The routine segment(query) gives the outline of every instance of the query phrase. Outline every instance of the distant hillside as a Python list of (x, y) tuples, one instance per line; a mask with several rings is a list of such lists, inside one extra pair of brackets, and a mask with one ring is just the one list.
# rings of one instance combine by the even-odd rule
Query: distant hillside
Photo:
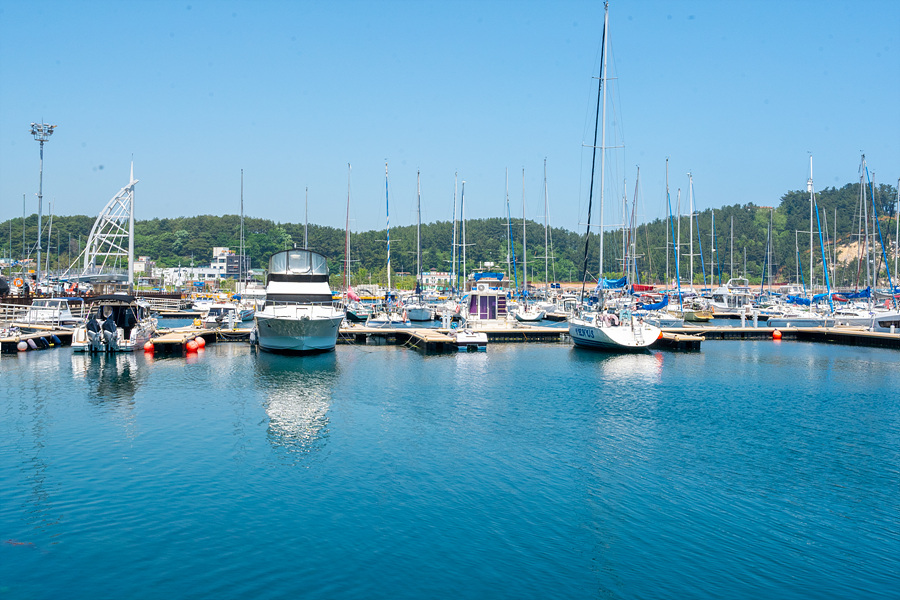
[[(759, 282), (765, 265), (769, 223), (773, 223), (772, 268), (777, 280), (794, 281), (797, 274), (798, 245), (802, 271), (808, 279), (809, 261), (809, 194), (804, 191), (792, 191), (783, 195), (777, 208), (771, 209), (752, 204), (727, 206), (702, 212), (694, 217), (694, 281), (728, 279), (733, 269), (736, 276), (745, 272), (750, 281)], [(149, 256), (161, 266), (209, 264), (214, 246), (239, 247), (240, 219), (238, 215), (202, 216), (136, 221), (135, 254)], [(838, 241), (837, 285), (853, 285), (857, 272), (856, 246), (861, 228), (859, 183), (823, 190), (816, 195), (829, 257), (833, 256), (833, 239)], [(548, 237), (552, 240), (551, 261), (545, 261), (543, 223), (527, 221), (527, 238), (529, 281), (544, 280), (546, 267), (551, 280), (579, 280), (584, 259), (584, 233), (552, 227)], [(674, 238), (678, 233), (677, 221), (657, 219), (636, 228), (633, 242), (641, 281), (664, 282), (666, 275), (668, 247), (668, 279), (675, 278)], [(274, 222), (268, 219), (245, 218), (245, 247), (253, 268), (263, 268), (274, 251), (303, 243), (303, 224)], [(502, 217), (466, 221), (466, 258), (469, 271), (489, 261), (505, 271), (507, 261), (507, 223)], [(357, 280), (385, 282), (386, 243), (383, 229), (351, 234), (351, 266)], [(95, 218), (86, 216), (55, 217), (50, 243), (51, 266), (69, 264), (83, 248)], [(440, 221), (421, 225), (422, 270), (451, 270), (452, 222)], [(328, 256), (333, 273), (342, 272), (345, 234), (341, 229), (310, 224), (308, 246)], [(391, 228), (392, 271), (416, 271), (416, 226)], [(893, 247), (897, 190), (886, 184), (875, 189), (875, 201), (886, 246)], [(623, 241), (632, 242), (627, 231), (606, 231), (604, 271), (609, 278), (622, 273)], [(9, 238), (0, 243), (3, 255), (22, 256), (22, 217), (0, 224), (0, 230), (9, 232)], [(688, 217), (681, 217), (681, 279), (689, 279), (690, 258)], [(522, 219), (513, 222), (512, 235), (518, 278), (522, 278)], [(595, 280), (600, 270), (598, 236), (592, 236), (588, 266), (589, 277)], [(37, 215), (25, 219), (25, 237), (33, 247), (37, 234)], [(816, 231), (814, 256), (817, 283), (821, 281), (821, 254)], [(50, 219), (44, 218), (43, 225), (46, 237)], [(871, 197), (865, 205), (871, 216)]]

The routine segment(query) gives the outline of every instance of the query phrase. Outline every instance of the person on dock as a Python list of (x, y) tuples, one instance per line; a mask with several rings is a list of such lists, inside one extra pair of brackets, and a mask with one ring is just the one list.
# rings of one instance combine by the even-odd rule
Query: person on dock
[(89, 347), (90, 351), (99, 351), (102, 349), (101, 342), (101, 328), (95, 314), (91, 313), (91, 315), (85, 326), (89, 341)]

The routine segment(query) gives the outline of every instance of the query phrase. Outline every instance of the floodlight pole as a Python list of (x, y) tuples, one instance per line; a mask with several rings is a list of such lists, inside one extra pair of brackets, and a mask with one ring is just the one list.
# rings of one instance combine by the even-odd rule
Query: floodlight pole
[(49, 139), (57, 125), (42, 124), (31, 122), (31, 133), (34, 137), (34, 139), (40, 142), (40, 174), (38, 200), (39, 202), (38, 217), (37, 254), (37, 260), (35, 286), (35, 293), (38, 291), (41, 279), (41, 251), (42, 207), (42, 182), (43, 160), (43, 151), (44, 143)]

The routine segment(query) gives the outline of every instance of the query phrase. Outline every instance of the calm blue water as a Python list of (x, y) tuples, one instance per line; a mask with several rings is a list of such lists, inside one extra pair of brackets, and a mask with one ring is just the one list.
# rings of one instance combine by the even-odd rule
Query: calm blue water
[(0, 598), (898, 598), (900, 586), (900, 352), (802, 343), (705, 342), (701, 353), (609, 356), (560, 345), (493, 345), (487, 353), (425, 357), (401, 347), (340, 347), (332, 354), (300, 358), (254, 353), (244, 344), (215, 344), (190, 359), (76, 356), (67, 348), (9, 356), (0, 359)]

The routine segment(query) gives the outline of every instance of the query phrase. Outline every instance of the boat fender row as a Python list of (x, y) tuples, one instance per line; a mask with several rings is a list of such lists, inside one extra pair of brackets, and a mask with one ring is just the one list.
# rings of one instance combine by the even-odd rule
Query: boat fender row
[(46, 337), (30, 338), (26, 340), (20, 340), (16, 345), (17, 350), (20, 352), (24, 352), (28, 350), (44, 349), (62, 345), (61, 340), (55, 335), (51, 335), (49, 341)]

